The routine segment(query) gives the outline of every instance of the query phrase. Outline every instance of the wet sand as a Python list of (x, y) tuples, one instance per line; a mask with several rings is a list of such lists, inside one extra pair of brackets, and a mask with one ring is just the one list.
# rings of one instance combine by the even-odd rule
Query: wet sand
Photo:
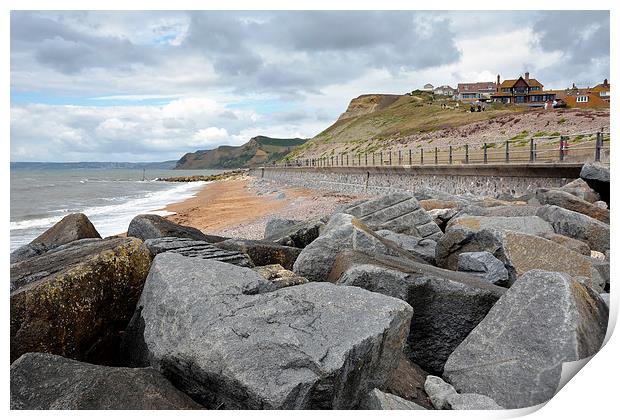
[(173, 222), (197, 228), (205, 233), (252, 239), (262, 239), (267, 221), (272, 218), (281, 218), (303, 220), (332, 213), (338, 206), (357, 200), (359, 196), (346, 195), (297, 187), (293, 187), (253, 181), (249, 176), (233, 179), (213, 182), (207, 185), (193, 197), (183, 202), (167, 205), (164, 210), (176, 213), (165, 217)]

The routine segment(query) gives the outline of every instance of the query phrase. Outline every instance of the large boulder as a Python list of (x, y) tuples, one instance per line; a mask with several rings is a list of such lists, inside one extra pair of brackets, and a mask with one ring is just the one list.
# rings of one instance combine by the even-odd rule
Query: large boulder
[(444, 378), (460, 392), (483, 394), (492, 398), (504, 408), (521, 408), (540, 404), (550, 399), (556, 391), (560, 380), (563, 362), (576, 361), (593, 355), (599, 350), (605, 337), (609, 313), (607, 308), (598, 294), (565, 274), (538, 270), (533, 270), (522, 276), (499, 300), (484, 319), (456, 349), (450, 356), (444, 368)]
[(598, 220), (609, 224), (609, 210), (597, 206), (579, 198), (567, 192), (555, 189), (538, 189), (536, 193), (536, 197), (541, 204), (554, 205), (586, 215)]
[(487, 251), (482, 251), (480, 252), (471, 252), (461, 253), (458, 257), (458, 270), (461, 271), (470, 273), (479, 277), (490, 283), (500, 286), (506, 286), (509, 282), (509, 277), (508, 272), (503, 262), (500, 261)]
[(484, 229), (492, 229), (506, 231), (512, 231), (524, 233), (532, 235), (541, 235), (555, 232), (549, 223), (537, 216), (516, 216), (512, 217), (494, 216), (458, 216), (451, 219), (448, 224), (448, 228), (455, 226), (463, 226), (473, 231), (478, 231)]
[(124, 368), (93, 365), (45, 353), (26, 353), (11, 364), (10, 371), (10, 408), (32, 410), (112, 410), (201, 409), (202, 407), (177, 389), (163, 376), (153, 368)]
[(449, 229), (437, 245), (436, 261), (438, 266), (450, 270), (458, 269), (458, 260), (461, 253), (487, 251), (502, 262), (508, 271), (509, 279), (508, 285), (512, 284), (517, 277), (532, 269), (540, 269), (550, 271), (561, 271), (573, 276), (589, 278), (595, 283), (601, 283), (600, 275), (590, 259), (559, 244), (535, 235), (530, 235), (513, 231), (504, 231), (485, 229), (474, 231), (462, 226), (454, 226)]
[(10, 262), (13, 263), (42, 254), (47, 251), (76, 240), (90, 238), (102, 238), (85, 214), (79, 213), (73, 213), (66, 216), (35, 239), (29, 244), (22, 246), (11, 253)]
[(85, 361), (109, 363), (114, 356), (114, 345), (119, 339), (119, 331), (123, 331), (133, 313), (149, 269), (151, 259), (148, 251), (140, 240), (132, 238), (116, 239), (82, 239), (59, 247), (39, 256), (11, 265), (10, 326), (10, 358), (12, 362), (26, 352), (47, 352)]
[(552, 225), (555, 232), (584, 242), (588, 244), (592, 250), (598, 251), (603, 253), (610, 248), (610, 229), (609, 225), (600, 221), (583, 214), (556, 206), (545, 206), (540, 208), (537, 214)]
[(151, 365), (163, 373), (179, 388), (206, 407), (256, 409), (355, 408), (369, 391), (383, 385), (396, 367), (409, 326), (412, 310), (405, 302), (358, 288), (336, 286), (328, 283), (311, 283), (274, 290), (274, 285), (252, 270), (215, 261), (184, 257), (173, 253), (162, 253), (155, 258), (136, 311), (125, 337), (124, 345), (132, 365)]
[(301, 221), (278, 219), (270, 219), (265, 229), (265, 240), (275, 242), (279, 244), (293, 247), (304, 248), (313, 241), (320, 235), (320, 229), (325, 225), (326, 221), (321, 218), (308, 221)]
[(431, 264), (435, 264), (435, 253), (436, 243), (433, 239), (422, 238), (414, 236), (396, 233), (388, 230), (381, 230), (374, 232), (379, 236), (393, 242), (400, 247), (409, 252), (417, 257), (422, 259)]
[(403, 192), (397, 192), (386, 196), (356, 204), (346, 208), (343, 212), (354, 216), (357, 218), (372, 230), (380, 230), (384, 229), (400, 233), (436, 240), (441, 237), (442, 233), (438, 226), (421, 206), (417, 199), (411, 194)]
[(255, 266), (259, 266), (279, 264), (286, 269), (291, 270), (301, 251), (300, 248), (285, 246), (273, 242), (260, 240), (234, 239), (228, 239), (228, 240), (216, 243), (215, 246), (221, 249), (245, 254), (249, 256)]
[(144, 242), (150, 253), (153, 259), (158, 254), (164, 252), (173, 252), (184, 256), (215, 260), (232, 264), (244, 267), (253, 267), (254, 265), (250, 258), (247, 254), (236, 251), (230, 251), (221, 249), (206, 241), (199, 241), (186, 238), (168, 237), (149, 239)]
[(590, 187), (600, 195), (600, 199), (604, 201), (609, 205), (610, 203), (610, 168), (602, 164), (594, 162), (589, 162), (584, 164), (580, 173), (580, 178), (584, 180)]
[(610, 178), (609, 167), (597, 162), (589, 162), (584, 164), (579, 175), (580, 178), (587, 182), (590, 187), (599, 194), (602, 200), (609, 205), (609, 186)]
[(302, 250), (293, 267), (294, 272), (311, 281), (326, 281), (339, 252), (345, 250), (356, 250), (379, 254), (398, 256), (414, 259), (423, 262), (424, 261), (403, 249), (393, 242), (383, 239), (372, 231), (359, 220), (348, 214), (337, 213), (331, 217), (329, 223), (325, 226), (322, 235)]
[(212, 235), (208, 235), (195, 228), (187, 226), (180, 225), (170, 221), (158, 215), (150, 214), (142, 214), (133, 218), (128, 228), (127, 236), (138, 238), (144, 241), (150, 239), (168, 237), (186, 238), (194, 240), (210, 242), (211, 243), (218, 242), (227, 239), (222, 237)]
[(504, 292), (504, 288), (495, 286), (469, 274), (445, 270), (426, 264), (386, 256), (376, 257), (357, 252), (348, 251), (339, 254), (329, 279), (339, 285), (354, 286), (404, 300), (412, 306), (413, 314), (405, 354), (414, 362), (427, 371), (440, 374), (449, 355), (481, 320)]
[(600, 200), (600, 196), (597, 192), (590, 188), (588, 184), (583, 179), (579, 178), (564, 185), (560, 190), (567, 192), (590, 203), (594, 203)]
[(375, 388), (365, 398), (360, 405), (359, 409), (372, 410), (424, 410), (427, 409), (411, 401), (406, 400), (395, 395), (383, 392)]

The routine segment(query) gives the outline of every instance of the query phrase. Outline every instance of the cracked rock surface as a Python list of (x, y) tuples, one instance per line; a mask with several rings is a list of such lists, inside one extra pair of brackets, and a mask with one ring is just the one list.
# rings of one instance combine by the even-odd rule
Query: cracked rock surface
[(338, 286), (327, 283), (311, 283), (274, 290), (275, 286), (252, 270), (210, 260), (202, 260), (164, 252), (155, 258), (135, 313), (127, 332), (124, 347), (133, 366), (151, 365), (165, 375), (180, 389), (209, 408), (272, 409), (337, 408), (355, 408), (371, 389), (383, 386), (396, 366), (409, 328), (412, 310), (405, 302), (358, 288)]
[(599, 295), (566, 274), (539, 270), (532, 270), (520, 277), (492, 308), (487, 315), (450, 356), (445, 364), (443, 377), (460, 392), (487, 395), (504, 408), (521, 408), (536, 405), (549, 400), (555, 393), (560, 380), (563, 363), (589, 357), (596, 353), (602, 345), (607, 327), (608, 309)]

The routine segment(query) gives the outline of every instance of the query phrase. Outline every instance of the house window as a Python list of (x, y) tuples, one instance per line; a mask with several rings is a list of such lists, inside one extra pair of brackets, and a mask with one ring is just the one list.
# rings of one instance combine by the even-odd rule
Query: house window
[(588, 102), (588, 96), (578, 96), (576, 100), (576, 102), (580, 103), (584, 103)]
[(601, 91), (600, 94), (601, 97), (608, 97), (610, 92), (608, 91)]

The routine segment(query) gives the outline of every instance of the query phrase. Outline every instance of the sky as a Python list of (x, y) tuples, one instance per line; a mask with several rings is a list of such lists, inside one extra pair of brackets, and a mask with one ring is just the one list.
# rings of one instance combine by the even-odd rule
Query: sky
[(494, 12), (406, 11), (280, 11), (105, 12), (101, 11), (12, 11), (10, 32), (11, 120), (10, 161), (159, 161), (179, 159), (186, 152), (215, 148), (220, 145), (239, 145), (258, 135), (286, 138), (297, 137), (310, 138), (331, 125), (346, 108), (351, 99), (366, 93), (406, 93), (427, 84), (456, 86), (459, 82), (495, 81), (498, 73), (502, 79), (515, 78), (527, 71), (548, 89), (562, 89), (572, 85), (593, 86), (610, 77), (610, 28), (609, 11), (498, 11)]

